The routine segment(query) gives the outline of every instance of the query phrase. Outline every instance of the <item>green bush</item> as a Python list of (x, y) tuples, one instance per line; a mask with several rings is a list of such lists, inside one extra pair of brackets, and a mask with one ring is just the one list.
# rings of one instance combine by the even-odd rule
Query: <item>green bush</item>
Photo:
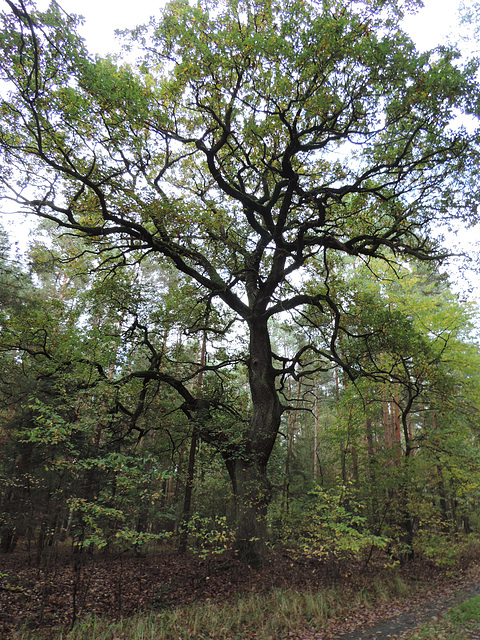
[(293, 544), (305, 554), (310, 556), (323, 557), (331, 556), (342, 557), (351, 555), (355, 556), (374, 547), (385, 550), (389, 542), (388, 538), (374, 534), (369, 530), (366, 517), (362, 515), (363, 506), (355, 498), (352, 487), (345, 485), (332, 489), (324, 489), (318, 486), (309, 492), (305, 507), (302, 514), (296, 514), (283, 523), (283, 532), (284, 540)]
[(193, 514), (186, 526), (189, 543), (188, 548), (196, 554), (203, 558), (222, 553), (227, 550), (233, 545), (234, 539), (234, 533), (228, 526), (226, 516), (203, 517), (197, 514)]

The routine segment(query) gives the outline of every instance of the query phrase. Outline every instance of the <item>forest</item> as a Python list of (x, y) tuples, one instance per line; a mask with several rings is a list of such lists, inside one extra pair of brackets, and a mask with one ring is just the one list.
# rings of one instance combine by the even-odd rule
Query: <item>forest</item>
[(170, 1), (149, 24), (122, 33), (124, 56), (93, 57), (76, 31), (81, 18), (66, 14), (55, 1), (43, 12), (29, 0), (6, 0), (0, 35), (0, 194), (3, 218), (32, 229), (27, 250), (15, 253), (5, 223), (0, 235), (0, 555), (25, 554), (40, 565), (59, 549), (73, 557), (176, 552), (209, 561), (227, 553), (253, 569), (266, 568), (278, 549), (319, 564), (347, 559), (393, 567), (423, 558), (445, 568), (469, 549), (480, 549), (480, 354), (477, 306), (452, 288), (447, 266), (455, 252), (449, 231), (478, 224), (479, 112), (478, 61), (447, 45), (421, 53), (401, 27), (401, 19), (418, 3), (393, 0), (276, 0)]

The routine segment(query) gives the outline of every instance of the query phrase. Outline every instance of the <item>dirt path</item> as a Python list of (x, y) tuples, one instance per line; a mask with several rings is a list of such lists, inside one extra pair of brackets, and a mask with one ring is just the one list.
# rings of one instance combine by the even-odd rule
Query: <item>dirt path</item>
[[(425, 604), (417, 605), (411, 609), (379, 623), (372, 627), (363, 628), (353, 631), (333, 636), (331, 640), (393, 640), (411, 631), (416, 627), (443, 613), (447, 610), (480, 594), (480, 577), (478, 574), (472, 577), (473, 583), (467, 584), (456, 589), (451, 593)], [(479, 623), (479, 633), (474, 636), (470, 635), (468, 640), (480, 639), (480, 620)]]

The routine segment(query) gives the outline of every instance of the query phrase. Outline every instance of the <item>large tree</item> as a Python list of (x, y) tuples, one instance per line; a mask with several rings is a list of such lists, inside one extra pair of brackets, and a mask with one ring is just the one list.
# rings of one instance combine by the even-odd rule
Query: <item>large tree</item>
[[(54, 221), (63, 231), (89, 238), (88, 250), (99, 254), (98, 267), (115, 268), (148, 255), (169, 263), (197, 285), (198, 299), (234, 315), (231, 339), (248, 334), (248, 354), (243, 355), (250, 392), (249, 415), (239, 419), (237, 428), (222, 429), (210, 416), (219, 402), (218, 396), (196, 398), (193, 385), (163, 374), (152, 345), (150, 366), (137, 374), (170, 384), (181, 397), (200, 438), (214, 444), (224, 457), (237, 499), (237, 543), (241, 557), (250, 562), (261, 561), (269, 493), (267, 465), (287, 403), (282, 401), (282, 382), (312, 355), (311, 370), (345, 365), (337, 345), (342, 315), (334, 298), (332, 274), (341, 266), (341, 255), (358, 256), (367, 263), (371, 258), (437, 260), (447, 253), (435, 239), (439, 227), (453, 219), (466, 223), (474, 219), (476, 195), (470, 187), (478, 160), (476, 137), (458, 125), (460, 114), (475, 114), (478, 90), (473, 63), (464, 68), (454, 50), (443, 47), (421, 55), (401, 28), (402, 11), (416, 4), (394, 0), (309, 2), (297, 0), (227, 0), (215, 4), (202, 0), (193, 6), (182, 0), (171, 1), (150, 24), (126, 35), (126, 60), (139, 55), (138, 63), (90, 57), (76, 31), (77, 18), (66, 15), (55, 2), (42, 14), (27, 0), (8, 0), (0, 42), (3, 101), (1, 106), (2, 194), (38, 216)], [(299, 352), (288, 359), (272, 352), (269, 321), (282, 314), (325, 319), (309, 329), (301, 322), (304, 335)], [(345, 366), (352, 378), (361, 372)]]

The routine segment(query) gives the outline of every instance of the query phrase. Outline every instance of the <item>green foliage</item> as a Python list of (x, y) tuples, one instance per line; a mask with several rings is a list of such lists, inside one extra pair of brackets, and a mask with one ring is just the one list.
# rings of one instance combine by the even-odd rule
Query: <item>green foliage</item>
[(338, 557), (353, 556), (357, 557), (366, 551), (370, 551), (374, 547), (380, 549), (385, 549), (389, 542), (388, 538), (373, 534), (368, 527), (367, 518), (363, 516), (364, 506), (356, 500), (355, 493), (350, 486), (337, 487), (332, 490), (326, 490), (318, 486), (309, 493), (306, 502), (306, 507), (302, 514), (296, 514), (291, 524), (286, 526), (284, 531), (288, 541), (294, 541), (303, 554), (319, 557)]
[(432, 560), (436, 565), (444, 567), (452, 567), (461, 553), (459, 541), (455, 536), (447, 533), (435, 532), (431, 529), (420, 530), (415, 536), (414, 547), (416, 550)]
[(29, 408), (33, 415), (32, 423), (18, 432), (20, 442), (33, 444), (47, 448), (52, 448), (64, 454), (77, 455), (80, 453), (78, 446), (79, 441), (85, 433), (85, 425), (68, 421), (61, 415), (57, 409), (44, 403), (38, 398), (32, 398)]
[(462, 532), (451, 532), (447, 523), (442, 526), (421, 529), (415, 534), (413, 545), (415, 552), (428, 558), (437, 566), (447, 569), (453, 568), (455, 564), (462, 560), (469, 562), (477, 556), (480, 543), (480, 539), (477, 534), (466, 534)]
[(122, 550), (139, 549), (144, 545), (150, 542), (157, 542), (171, 536), (171, 532), (154, 533), (138, 531), (129, 523), (123, 510), (105, 506), (99, 502), (89, 502), (81, 498), (71, 498), (68, 503), (70, 508), (75, 515), (75, 520), (73, 524), (74, 547), (81, 550), (100, 550), (108, 546)]
[(226, 516), (202, 517), (195, 513), (191, 515), (186, 526), (189, 542), (189, 549), (202, 558), (206, 558), (213, 555), (220, 554), (232, 548), (235, 538), (234, 533), (228, 524)]
[[(92, 59), (76, 30), (78, 18), (64, 14), (54, 2), (46, 12), (13, 0), (0, 17), (0, 75), (7, 88), (0, 103), (0, 194), (43, 219), (48, 243), (37, 242), (30, 252), (32, 278), (24, 277), (17, 297), (9, 295), (11, 273), (2, 275), (0, 310), (3, 423), (11, 456), (2, 458), (2, 475), (23, 479), (18, 485), (7, 483), (1, 498), (8, 514), (21, 502), (23, 523), (54, 532), (66, 527), (71, 509), (86, 543), (104, 547), (116, 539), (132, 544), (131, 532), (158, 535), (164, 515), (180, 510), (188, 436), (193, 431), (227, 467), (237, 499), (239, 540), (263, 541), (270, 488), (266, 468), (273, 450), (274, 478), (281, 486), (281, 514), (321, 478), (324, 489), (314, 489), (301, 512), (303, 542), (309, 553), (341, 555), (384, 546), (391, 531), (404, 548), (411, 548), (424, 496), (433, 502), (431, 527), (439, 513), (453, 530), (464, 511), (473, 514), (478, 490), (478, 345), (471, 342), (471, 312), (456, 301), (435, 269), (417, 268), (417, 262), (438, 263), (445, 254), (431, 227), (478, 222), (479, 133), (460, 126), (463, 117), (478, 113), (478, 61), (462, 62), (454, 47), (419, 53), (402, 28), (398, 1), (323, 3), (233, 0), (166, 3), (157, 20), (124, 35), (128, 47), (137, 47), (139, 64), (112, 57)], [(215, 548), (217, 524), (207, 505), (198, 504), (200, 538)], [(292, 335), (271, 349), (272, 325), (286, 314)], [(25, 486), (32, 475), (45, 490), (34, 505)], [(215, 467), (207, 465), (208, 485), (215, 484)], [(259, 481), (245, 490), (241, 479), (253, 476)], [(208, 501), (208, 492), (195, 491), (198, 503)], [(9, 518), (5, 540), (15, 533)], [(54, 516), (50, 494), (61, 507)], [(275, 442), (285, 425), (285, 443)]]

